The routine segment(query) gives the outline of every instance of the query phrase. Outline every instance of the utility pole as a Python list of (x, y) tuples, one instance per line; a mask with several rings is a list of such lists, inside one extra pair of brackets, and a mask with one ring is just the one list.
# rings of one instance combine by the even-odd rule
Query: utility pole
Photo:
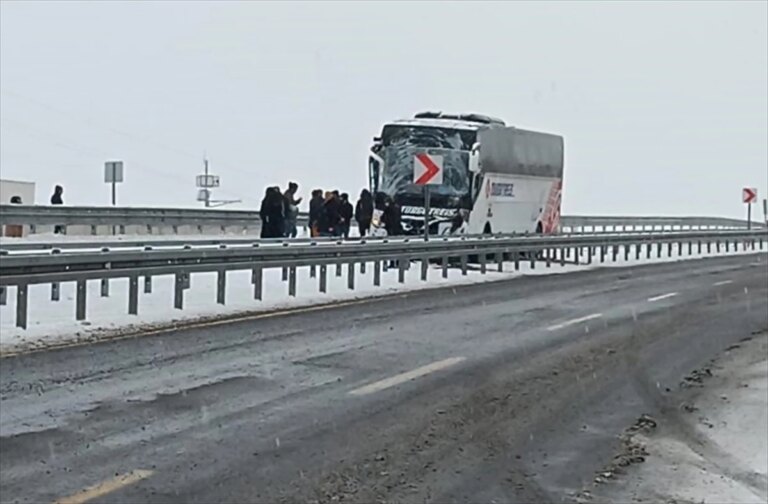
[[(204, 158), (204, 176), (206, 181), (208, 180), (209, 172), (209, 166), (207, 158), (208, 157)], [(206, 186), (205, 194), (205, 198), (204, 203), (205, 207), (210, 207), (210, 191)]]

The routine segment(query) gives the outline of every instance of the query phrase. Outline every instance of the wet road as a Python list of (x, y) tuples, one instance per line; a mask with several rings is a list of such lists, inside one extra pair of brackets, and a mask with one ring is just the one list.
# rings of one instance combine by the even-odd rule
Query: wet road
[(642, 413), (654, 413), (683, 376), (732, 343), (768, 327), (768, 264), (765, 254), (626, 268), (611, 268), (412, 293), (320, 310), (301, 310), (291, 314), (0, 359), (0, 501), (5, 502), (299, 502), (314, 501), (499, 502), (568, 501), (611, 456), (617, 446), (616, 435)]

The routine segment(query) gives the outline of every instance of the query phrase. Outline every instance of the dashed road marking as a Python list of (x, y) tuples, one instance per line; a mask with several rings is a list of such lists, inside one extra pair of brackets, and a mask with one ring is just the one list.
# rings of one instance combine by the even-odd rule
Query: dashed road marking
[(673, 297), (677, 296), (679, 294), (676, 292), (671, 292), (673, 293), (669, 293), (652, 297), (648, 298), (647, 301), (649, 302), (653, 302)]
[(590, 315), (570, 320), (557, 324), (548, 327), (547, 330), (552, 331), (558, 330), (566, 327), (598, 318), (602, 317), (602, 313), (596, 313)]
[(449, 367), (465, 360), (465, 357), (454, 357), (439, 361), (381, 380), (350, 391), (350, 395), (360, 396), (369, 394), (383, 390)]
[(713, 286), (720, 286), (729, 284), (733, 283), (733, 280), (722, 280), (724, 281), (720, 281), (713, 283)]
[(147, 478), (151, 476), (154, 472), (151, 470), (142, 470), (138, 469), (130, 472), (99, 483), (84, 489), (73, 495), (54, 501), (54, 504), (82, 504)]

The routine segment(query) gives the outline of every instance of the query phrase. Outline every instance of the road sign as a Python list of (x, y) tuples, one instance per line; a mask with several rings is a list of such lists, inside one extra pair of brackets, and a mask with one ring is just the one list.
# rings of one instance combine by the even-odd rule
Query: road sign
[(750, 204), (757, 201), (757, 188), (752, 188), (744, 187), (742, 194), (743, 202), (746, 204)]
[(419, 153), (414, 156), (414, 164), (413, 179), (415, 185), (439, 185), (443, 184), (443, 156), (437, 155), (432, 155), (425, 153)]
[(105, 183), (119, 183), (123, 182), (123, 161), (110, 161), (105, 163)]
[(199, 188), (216, 188), (220, 187), (220, 177), (216, 175), (211, 175), (206, 174), (202, 175), (196, 175), (196, 186)]

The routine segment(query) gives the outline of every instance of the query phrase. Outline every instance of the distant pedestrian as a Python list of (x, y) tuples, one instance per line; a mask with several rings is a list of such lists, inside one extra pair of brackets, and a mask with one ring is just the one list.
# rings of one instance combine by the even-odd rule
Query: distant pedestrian
[(403, 234), (401, 219), (401, 208), (391, 197), (387, 196), (385, 203), (385, 208), (383, 214), (383, 218), (386, 231), (389, 236), (398, 236)]
[(64, 191), (62, 186), (56, 185), (52, 196), (50, 201), (51, 205), (63, 205), (63, 193)]
[(284, 236), (285, 226), (285, 208), (283, 195), (281, 193), (279, 187), (268, 187), (265, 192), (265, 196), (261, 204), (260, 215), (262, 221), (261, 238), (279, 238)]
[(285, 205), (285, 236), (289, 238), (295, 238), (297, 235), (297, 222), (299, 210), (298, 205), (302, 202), (302, 197), (296, 198), (296, 193), (298, 189), (298, 184), (294, 182), (290, 182), (288, 188), (284, 193)]
[(352, 205), (349, 201), (349, 195), (343, 192), (340, 196), (340, 206), (339, 210), (340, 218), (340, 235), (347, 239), (349, 236), (351, 224), (354, 214), (354, 209)]
[(340, 224), (341, 220), (340, 215), (340, 203), (337, 190), (332, 192), (326, 192), (323, 206), (323, 210), (320, 217), (319, 231), (321, 236), (340, 236)]
[[(64, 191), (62, 186), (56, 185), (54, 189), (54, 192), (50, 200), (51, 205), (63, 205), (63, 193)], [(65, 227), (61, 225), (54, 225), (54, 234), (65, 234)]]
[(373, 216), (374, 206), (373, 197), (368, 189), (363, 189), (361, 192), (360, 197), (356, 204), (355, 213), (355, 219), (358, 224), (360, 237), (363, 237), (369, 234)]
[(311, 194), (311, 198), (309, 206), (309, 223), (310, 233), (313, 238), (319, 236), (319, 223), (324, 204), (323, 193), (321, 189), (314, 189)]

